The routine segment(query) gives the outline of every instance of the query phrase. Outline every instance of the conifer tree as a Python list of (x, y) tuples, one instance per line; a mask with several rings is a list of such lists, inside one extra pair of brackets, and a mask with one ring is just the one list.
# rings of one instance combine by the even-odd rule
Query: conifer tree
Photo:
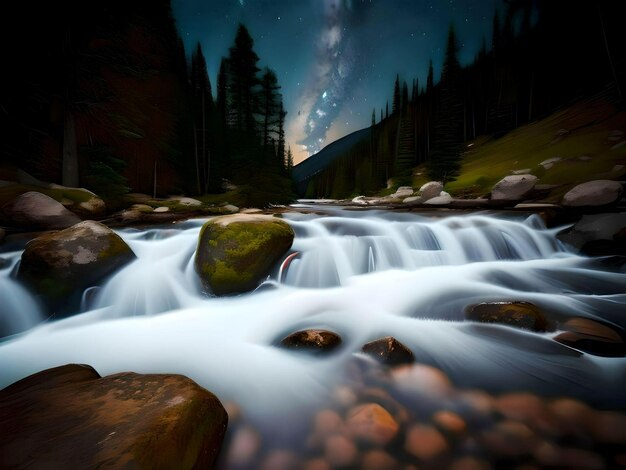
[(400, 111), (401, 107), (401, 95), (400, 86), (399, 75), (397, 75), (396, 78), (394, 85), (394, 90), (392, 106), (392, 114), (395, 115)]

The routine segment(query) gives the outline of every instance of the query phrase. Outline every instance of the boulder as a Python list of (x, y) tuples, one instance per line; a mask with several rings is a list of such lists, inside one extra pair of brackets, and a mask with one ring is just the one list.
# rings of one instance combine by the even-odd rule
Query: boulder
[(333, 332), (324, 330), (311, 329), (295, 332), (282, 339), (280, 343), (282, 347), (314, 353), (324, 353), (331, 352), (340, 346), (342, 342), (340, 336)]
[(218, 296), (242, 293), (252, 290), (266, 277), (273, 266), (282, 258), (292, 245), (294, 233), (291, 227), (285, 222), (275, 217), (255, 214), (235, 214), (212, 219), (204, 224), (200, 233), (195, 260), (195, 268), (205, 288)]
[(495, 302), (485, 303), (469, 306), (466, 310), (466, 318), (469, 320), (484, 323), (495, 323), (538, 332), (552, 331), (554, 328), (541, 310), (533, 304), (526, 302), (517, 302)]
[(512, 175), (504, 178), (494, 185), (491, 192), (491, 200), (498, 201), (518, 201), (524, 199), (533, 189), (537, 180), (536, 176), (528, 174), (522, 174), (520, 175)]
[(412, 196), (404, 199), (402, 201), (404, 204), (419, 203), (423, 200), (422, 199), (420, 196)]
[(78, 216), (67, 209), (60, 203), (48, 196), (37, 192), (30, 191), (20, 195), (3, 206), (1, 211), (5, 219), (13, 225), (25, 228), (47, 230), (67, 228), (77, 223), (81, 220)]
[(153, 212), (156, 213), (163, 213), (170, 212), (170, 208), (165, 206), (162, 206), (154, 208)]
[(435, 181), (430, 182), (426, 183), (420, 187), (419, 193), (423, 200), (428, 200), (440, 196), (440, 195), (444, 188), (443, 183)]
[(602, 214), (585, 215), (573, 226), (561, 232), (556, 236), (559, 240), (589, 255), (599, 256), (610, 255), (626, 255), (626, 213), (606, 213)]
[(388, 365), (393, 365), (411, 363), (415, 360), (413, 353), (403, 344), (393, 337), (389, 336), (369, 342), (362, 347), (362, 351), (366, 354), (372, 357), (378, 361)]
[(0, 458), (3, 468), (212, 468), (220, 449), (227, 426), (228, 417), (219, 400), (212, 394), (184, 376), (174, 375), (143, 375), (126, 372), (102, 378), (91, 366), (71, 364), (43, 371), (16, 382), (0, 392)]
[(360, 441), (370, 444), (382, 446), (386, 445), (395, 437), (399, 430), (399, 425), (390, 413), (380, 405), (376, 403), (366, 403), (357, 406), (349, 411), (346, 420), (346, 425), (351, 435)]
[(429, 199), (424, 202), (425, 205), (447, 205), (453, 202), (453, 197), (452, 199), (451, 195), (446, 192), (442, 191), (439, 196)]
[(133, 252), (121, 238), (106, 226), (94, 221), (84, 221), (64, 230), (43, 235), (29, 242), (22, 254), (17, 278), (28, 286), (52, 311), (63, 305), (70, 309), (72, 301), (77, 299), (85, 288), (98, 284), (115, 271), (136, 258)]
[(617, 181), (607, 180), (595, 180), (580, 184), (576, 186), (564, 195), (562, 205), (570, 207), (590, 207), (601, 206), (611, 204), (619, 200), (623, 191), (621, 183)]
[(365, 196), (358, 196), (352, 199), (352, 203), (362, 205), (367, 205), (367, 200), (366, 202)]
[(391, 195), (388, 197), (395, 199), (404, 199), (413, 195), (414, 191), (412, 187), (408, 186), (401, 186)]
[(592, 320), (584, 318), (572, 318), (560, 325), (561, 329), (565, 331), (554, 337), (555, 341), (596, 356), (613, 357), (622, 357), (626, 356), (626, 346), (624, 332), (620, 332), (614, 327)]
[(225, 213), (234, 214), (239, 212), (239, 208), (236, 206), (231, 204), (227, 204), (221, 207)]
[(184, 206), (193, 207), (198, 207), (202, 205), (202, 202), (198, 200), (192, 198), (186, 197), (170, 197), (169, 200), (173, 201), (180, 205)]

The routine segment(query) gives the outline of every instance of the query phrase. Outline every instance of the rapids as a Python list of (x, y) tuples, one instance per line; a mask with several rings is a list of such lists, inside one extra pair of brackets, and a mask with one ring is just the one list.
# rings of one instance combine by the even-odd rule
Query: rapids
[[(283, 215), (297, 233), (292, 250), (299, 252), (279, 280), (277, 271), (255, 292), (230, 298), (213, 298), (202, 293), (193, 266), (195, 246), (203, 220), (192, 220), (162, 228), (126, 229), (118, 231), (139, 258), (115, 274), (101, 287), (84, 292), (82, 313), (63, 320), (45, 319), (35, 302), (13, 279), (21, 250), (0, 254), (9, 264), (0, 271), (0, 329), (17, 332), (0, 343), (0, 388), (41, 369), (69, 363), (87, 363), (103, 375), (124, 371), (185, 374), (214, 393), (224, 402), (236, 401), (251, 420), (279, 420), (297, 409), (319, 406), (334, 386), (345, 380), (344, 368), (366, 342), (390, 334), (412, 349), (418, 361), (440, 367), (458, 387), (481, 388), (493, 393), (522, 389), (545, 395), (570, 395), (603, 407), (625, 407), (626, 359), (583, 355), (551, 340), (555, 333), (538, 334), (506, 327), (463, 322), (465, 308), (474, 303), (503, 300), (524, 300), (536, 304), (556, 320), (580, 315), (626, 327), (626, 275), (595, 260), (574, 254), (556, 240), (556, 230), (546, 230), (537, 216), (499, 216), (484, 214), (444, 217), (369, 211), (361, 212), (333, 209), (322, 215), (296, 211)], [(275, 345), (287, 334), (306, 328), (325, 328), (339, 333), (344, 343), (337, 353), (326, 356), (310, 356), (281, 349)]]

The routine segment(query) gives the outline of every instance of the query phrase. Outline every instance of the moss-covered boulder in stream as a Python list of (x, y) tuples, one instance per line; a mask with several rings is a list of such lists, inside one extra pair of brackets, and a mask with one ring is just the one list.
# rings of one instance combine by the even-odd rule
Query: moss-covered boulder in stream
[(237, 214), (212, 219), (203, 226), (199, 238), (195, 261), (195, 267), (205, 288), (218, 296), (242, 293), (254, 289), (293, 244), (294, 232), (286, 222), (271, 216), (252, 214)]
[(93, 368), (83, 365), (71, 364), (43, 371), (16, 382), (0, 392), (0, 468), (149, 468), (204, 469), (212, 468), (221, 447), (228, 421), (227, 414), (217, 397), (182, 375), (143, 375), (127, 372), (101, 378)]
[(94, 221), (84, 221), (60, 231), (43, 235), (29, 242), (22, 255), (17, 276), (53, 313), (67, 313), (79, 299), (82, 292), (87, 287), (99, 284), (106, 277), (118, 269), (136, 258), (133, 252), (121, 238), (106, 226)]

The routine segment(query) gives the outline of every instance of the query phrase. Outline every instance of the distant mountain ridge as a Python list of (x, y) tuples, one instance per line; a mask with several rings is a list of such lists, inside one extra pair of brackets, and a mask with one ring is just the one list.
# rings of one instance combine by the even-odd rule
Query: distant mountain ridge
[(342, 156), (350, 149), (363, 140), (369, 137), (370, 131), (369, 127), (354, 132), (343, 137), (333, 142), (325, 147), (319, 152), (313, 155), (300, 163), (293, 168), (293, 179), (295, 183), (298, 194), (304, 195), (306, 191), (308, 183), (311, 178), (331, 165), (336, 159)]

